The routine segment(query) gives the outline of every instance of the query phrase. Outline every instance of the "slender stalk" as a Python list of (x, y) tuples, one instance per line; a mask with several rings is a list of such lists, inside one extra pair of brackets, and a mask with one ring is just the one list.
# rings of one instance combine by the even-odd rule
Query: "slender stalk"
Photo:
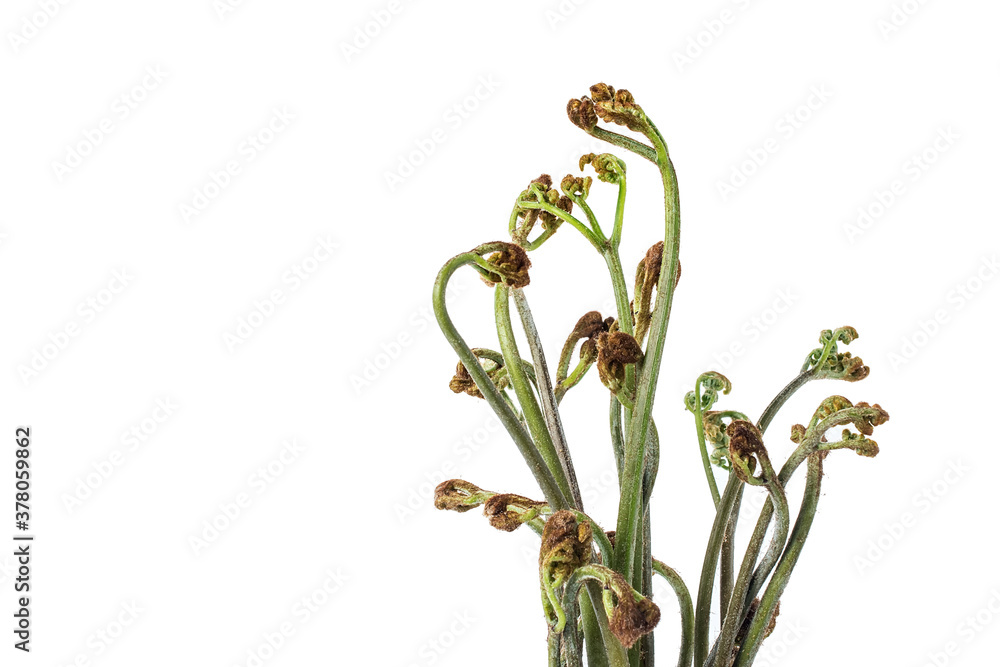
[(584, 632), (585, 645), (588, 667), (610, 667), (611, 648), (606, 646), (604, 637), (607, 634), (604, 629), (607, 625), (607, 620), (601, 601), (600, 589), (594, 583), (589, 583), (585, 590), (586, 595), (581, 605), (581, 615)]
[(694, 392), (695, 396), (695, 407), (694, 414), (701, 457), (704, 471), (715, 507), (718, 508), (720, 496), (717, 484), (707, 450), (701, 394), (701, 376), (697, 379)]
[(596, 248), (600, 251), (604, 242), (597, 235), (597, 234), (581, 221), (572, 215), (561, 209), (545, 202), (523, 202), (519, 205), (526, 210), (543, 210), (551, 213), (563, 221), (568, 223), (575, 228)]
[(757, 427), (763, 434), (780, 409), (795, 392), (813, 378), (815, 373), (814, 370), (806, 370), (797, 375), (788, 385), (779, 392), (765, 409), (757, 423)]
[[(794, 393), (814, 377), (814, 370), (807, 370), (800, 373), (779, 392), (764, 410), (757, 423), (758, 430), (763, 434), (779, 411)], [(765, 534), (773, 517), (774, 506), (770, 497), (764, 503), (756, 525), (750, 539), (747, 555), (756, 560)], [(780, 554), (765, 554), (752, 577), (743, 604), (743, 616), (749, 608), (750, 603), (763, 585), (764, 580), (774, 567)], [(783, 466), (777, 477), (782, 488), (787, 484), (799, 464), (805, 460), (805, 449), (801, 447), (796, 449)], [(751, 547), (756, 544), (756, 549)]]
[(696, 606), (694, 656), (696, 667), (704, 666), (708, 651), (708, 641), (712, 595), (717, 564), (725, 529), (739, 490), (743, 483), (734, 473), (730, 476), (721, 498), (707, 546), (700, 578)]
[(609, 242), (616, 255), (621, 241), (626, 193), (626, 180), (623, 174), (619, 179), (618, 185), (619, 189), (616, 205), (616, 209), (615, 220), (612, 235)]
[(574, 204), (580, 207), (584, 212), (592, 229), (597, 237), (602, 240), (606, 238), (594, 213), (585, 198), (565, 191), (564, 192)]
[[(729, 607), (732, 613), (726, 615), (716, 646), (715, 667), (728, 667), (735, 642), (736, 635), (743, 617), (742, 610), (744, 600), (756, 562), (756, 553), (760, 550), (761, 543), (751, 543), (747, 550), (731, 595)], [(776, 525), (766, 557), (777, 558), (784, 547), (789, 527), (789, 510), (783, 487), (778, 480), (767, 456), (762, 454), (759, 458), (767, 489), (773, 505), (778, 508)]]
[(644, 464), (644, 451), (651, 418), (651, 413), (670, 314), (679, 259), (680, 223), (679, 197), (675, 173), (664, 143), (654, 127), (653, 141), (656, 147), (656, 157), (664, 190), (665, 214), (665, 252), (666, 258), (657, 287), (658, 295), (650, 329), (650, 337), (637, 386), (636, 407), (629, 422), (626, 441), (623, 483), (616, 532), (616, 569), (629, 579), (642, 515), (641, 490), (641, 477)]
[(622, 424), (622, 403), (614, 396), (612, 396), (610, 406), (610, 427), (612, 443), (619, 483), (620, 490), (622, 486), (622, 478), (624, 462), (624, 438)]
[(589, 524), (595, 541), (600, 551), (602, 565), (606, 567), (610, 567), (612, 563), (613, 548), (609, 538), (600, 525), (582, 511), (571, 510), (579, 522), (585, 522)]
[(555, 397), (558, 405), (561, 402), (568, 390), (579, 383), (589, 370), (594, 362), (586, 363), (582, 359), (574, 369), (555, 389)]
[(468, 371), (485, 398), (511, 436), (539, 485), (547, 503), (555, 509), (562, 509), (568, 506), (567, 499), (528, 433), (480, 364), (477, 358), (457, 330), (447, 311), (446, 288), (451, 277), (458, 269), (473, 262), (473, 257), (478, 257), (480, 253), (490, 252), (494, 250), (493, 244), (485, 244), (472, 252), (460, 254), (447, 262), (438, 274), (433, 289), (432, 302), (437, 321), (444, 335)]
[[(641, 544), (642, 548), (642, 559), (639, 569), (641, 576), (641, 587), (637, 589), (640, 593), (648, 598), (652, 598), (652, 565), (651, 522), (650, 511), (647, 500), (643, 526), (643, 531)], [(655, 650), (654, 633), (649, 632), (640, 639), (641, 646), (640, 667), (650, 667), (654, 666)]]
[(547, 640), (548, 648), (548, 667), (561, 667), (560, 654), (560, 641), (561, 633), (554, 632), (552, 628), (549, 628)]
[(605, 260), (610, 274), (618, 317), (619, 329), (630, 335), (634, 335), (634, 325), (627, 287), (620, 259), (617, 252), (610, 250), (606, 250), (601, 253)]
[[(768, 574), (772, 571), (780, 554), (776, 555), (768, 553), (762, 559), (752, 577), (743, 604), (743, 614), (748, 610), (750, 603), (760, 590)], [(785, 487), (800, 464), (807, 459), (809, 452), (807, 447), (801, 446), (795, 449), (778, 474), (778, 480), (782, 487)], [(760, 545), (774, 515), (774, 506), (769, 496), (764, 504), (750, 540), (751, 545), (755, 544)], [(753, 553), (754, 559), (759, 554), (759, 547)]]
[[(581, 592), (586, 593), (580, 608), (584, 626), (588, 661), (588, 667), (627, 667), (629, 663), (626, 651), (611, 632), (602, 601), (602, 587), (593, 579), (597, 576), (591, 566), (583, 566), (574, 572), (568, 579), (563, 598), (563, 608), (568, 618), (574, 618), (577, 611), (577, 605)], [(587, 631), (588, 627), (592, 628), (591, 632), (598, 632), (603, 644), (597, 643)], [(564, 633), (575, 633), (568, 623)], [(576, 634), (568, 640), (578, 646)]]
[[(560, 489), (565, 503), (571, 503), (573, 496), (560, 459), (550, 436), (544, 416), (523, 372), (511, 321), (509, 303), (509, 287), (498, 284), (495, 289), (495, 312), (499, 341), (511, 382), (533, 439), (541, 456)], [(558, 509), (566, 509), (570, 504), (564, 504)]]
[(539, 335), (526, 298), (522, 289), (514, 288), (510, 292), (518, 310), (529, 346), (536, 371), (536, 381), (543, 414), (550, 437), (569, 486), (571, 497), (576, 508), (582, 510), (583, 504), (579, 486), (558, 408)]
[(689, 591), (683, 580), (677, 572), (663, 563), (654, 559), (652, 564), (655, 572), (664, 578), (674, 591), (680, 607), (681, 619), (681, 642), (677, 667), (690, 667), (693, 655), (694, 641), (694, 609)]
[(526, 241), (524, 246), (525, 250), (532, 251), (537, 250), (541, 245), (555, 234), (556, 229), (555, 227), (543, 231), (534, 241)]
[(721, 549), (719, 578), (720, 582), (719, 598), (720, 626), (725, 620), (733, 588), (735, 549), (734, 540), (744, 488), (740, 486), (731, 514), (727, 523)]
[(800, 510), (785, 551), (765, 592), (752, 622), (745, 641), (736, 659), (735, 667), (747, 667), (751, 665), (763, 640), (764, 631), (787, 584), (790, 575), (798, 560), (814, 519), (820, 496), (824, 453), (814, 453), (809, 458), (805, 492)]
[(564, 344), (560, 352), (559, 362), (557, 366), (556, 379), (557, 388), (564, 383), (568, 376), (573, 354), (579, 342), (572, 334)]
[(658, 159), (657, 151), (650, 147), (627, 136), (599, 127), (594, 127), (590, 134), (594, 137), (630, 151), (656, 164)]

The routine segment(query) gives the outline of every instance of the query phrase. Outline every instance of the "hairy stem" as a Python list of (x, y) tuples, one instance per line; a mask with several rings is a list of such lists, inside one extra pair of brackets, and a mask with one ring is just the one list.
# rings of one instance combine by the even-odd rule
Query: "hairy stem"
[(708, 653), (708, 642), (712, 596), (716, 570), (725, 529), (732, 511), (739, 490), (743, 484), (735, 474), (731, 474), (719, 504), (706, 550), (698, 588), (695, 623), (694, 663), (696, 667), (704, 666)]
[(812, 379), (815, 374), (813, 370), (808, 370), (802, 372), (797, 376), (777, 394), (771, 402), (765, 409), (758, 421), (757, 426), (761, 433), (764, 433), (780, 409), (794, 393)]
[(747, 667), (751, 665), (764, 638), (764, 632), (780, 598), (786, 587), (791, 573), (796, 564), (813, 523), (820, 495), (824, 453), (816, 453), (809, 456), (806, 486), (801, 507), (794, 527), (783, 555), (767, 588), (752, 622), (745, 641), (736, 659), (735, 667)]
[(457, 330), (447, 311), (446, 290), (449, 280), (458, 269), (474, 262), (473, 258), (494, 250), (493, 244), (485, 244), (472, 252), (461, 254), (448, 261), (439, 273), (434, 285), (432, 299), (435, 315), (440, 328), (488, 403), (511, 436), (540, 487), (547, 503), (555, 509), (562, 509), (568, 506), (567, 496), (562, 491), (528, 433), (480, 364), (477, 358)]
[[(509, 377), (533, 439), (541, 456), (560, 489), (565, 503), (558, 509), (564, 509), (570, 506), (573, 496), (560, 459), (550, 436), (544, 416), (520, 364), (520, 356), (515, 339), (510, 315), (509, 300), (510, 287), (498, 284), (495, 289), (495, 311), (498, 335)], [(536, 368), (536, 380), (538, 372)]]
[[(747, 592), (761, 543), (751, 543), (747, 550), (731, 595), (729, 605), (730, 613), (726, 615), (717, 643), (716, 655), (714, 663), (715, 667), (728, 667), (735, 642), (736, 634), (742, 621), (743, 602)], [(784, 548), (789, 528), (789, 509), (785, 494), (766, 455), (759, 456), (767, 488), (772, 504), (778, 508), (775, 529), (765, 559), (776, 559)]]
[(641, 481), (645, 457), (645, 447), (650, 426), (651, 414), (664, 347), (679, 259), (680, 223), (679, 198), (676, 176), (664, 143), (653, 127), (652, 139), (656, 147), (656, 157), (664, 190), (665, 214), (665, 237), (664, 244), (666, 260), (657, 286), (658, 294), (650, 331), (650, 336), (637, 387), (635, 408), (629, 422), (625, 444), (624, 482), (622, 489), (616, 533), (616, 569), (631, 581), (633, 559), (642, 516)]
[(705, 475), (715, 507), (718, 508), (720, 496), (716, 480), (712, 468), (707, 449), (704, 422), (701, 394), (701, 376), (697, 379), (694, 392), (695, 396), (695, 406), (694, 415), (701, 458)]
[(719, 599), (720, 625), (724, 622), (732, 593), (734, 584), (733, 582), (735, 551), (734, 538), (740, 510), (744, 487), (740, 487), (728, 522), (727, 522), (721, 549), (719, 578), (720, 582)]
[(663, 563), (654, 559), (652, 564), (655, 572), (664, 578), (674, 591), (679, 604), (681, 616), (681, 641), (677, 667), (690, 667), (693, 655), (694, 637), (694, 611), (689, 590), (683, 580), (677, 572)]
[(548, 432), (561, 465), (562, 471), (568, 483), (572, 500), (576, 508), (582, 510), (583, 504), (576, 475), (561, 419), (558, 410), (556, 400), (540, 340), (528, 303), (522, 289), (514, 288), (511, 293), (519, 313), (532, 356), (536, 372), (536, 381), (542, 409)]
[(656, 164), (658, 159), (657, 151), (649, 146), (624, 135), (598, 127), (594, 127), (590, 134), (594, 137), (630, 151)]

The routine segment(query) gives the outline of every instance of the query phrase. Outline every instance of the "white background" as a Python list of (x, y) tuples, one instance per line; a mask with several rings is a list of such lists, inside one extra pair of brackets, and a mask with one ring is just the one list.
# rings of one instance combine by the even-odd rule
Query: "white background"
[[(12, 650), (12, 547), (1, 549), (3, 665), (257, 665), (368, 665), (543, 664), (544, 631), (537, 590), (534, 534), (494, 532), (478, 514), (435, 513), (429, 492), (440, 478), (461, 476), (492, 490), (539, 495), (521, 459), (482, 403), (447, 390), (455, 359), (429, 314), (431, 281), (444, 260), (483, 241), (503, 239), (513, 197), (538, 173), (575, 173), (579, 154), (602, 149), (565, 119), (564, 104), (599, 80), (630, 89), (667, 137), (681, 185), (683, 276), (675, 300), (656, 409), (664, 454), (652, 508), (655, 551), (695, 588), (712, 512), (683, 395), (702, 370), (722, 370), (736, 386), (720, 405), (757, 415), (813, 348), (820, 330), (850, 323), (862, 334), (850, 348), (873, 368), (865, 383), (808, 385), (779, 416), (767, 441), (779, 462), (792, 450), (786, 432), (831, 393), (882, 404), (893, 418), (875, 434), (883, 452), (873, 461), (842, 451), (829, 457), (818, 518), (759, 664), (869, 665), (988, 664), (1000, 634), (995, 505), (997, 253), (998, 56), (996, 3), (730, 1), (675, 3), (262, 2), (9, 2), (3, 7), (0, 289), (4, 471), (11, 471), (14, 427), (33, 427), (33, 653)], [(609, 309), (610, 290), (601, 259), (566, 226), (535, 257), (529, 296), (550, 358), (582, 312)], [(589, 511), (609, 528), (617, 516), (603, 387), (591, 376), (565, 400), (564, 418)], [(653, 167), (625, 154), (631, 180), (622, 256), (627, 273), (662, 232), (661, 194)], [(451, 307), (470, 344), (495, 347), (490, 294), (471, 273), (458, 275)], [(661, 664), (674, 664), (679, 618), (670, 595), (658, 595), (664, 614), (656, 636)], [(613, 187), (596, 183), (592, 203), (606, 222), (613, 208)], [(10, 501), (3, 502), (3, 541), (14, 532)], [(767, 145), (776, 148), (760, 166), (745, 162)], [(856, 228), (860, 208), (875, 211), (871, 224)], [(290, 629), (275, 652), (264, 641)], [(3, 474), (3, 498), (13, 495), (11, 474)]]

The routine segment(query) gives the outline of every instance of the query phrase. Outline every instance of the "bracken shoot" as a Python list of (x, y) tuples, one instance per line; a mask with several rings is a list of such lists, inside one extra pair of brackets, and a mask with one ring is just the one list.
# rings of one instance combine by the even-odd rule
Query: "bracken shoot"
[[(582, 155), (579, 169), (592, 169), (598, 181), (617, 188), (617, 203), (608, 235), (587, 201), (595, 179), (569, 173), (558, 184), (546, 173), (531, 181), (515, 200), (507, 222), (510, 241), (488, 242), (447, 261), (434, 284), (433, 301), (437, 321), (459, 359), (450, 390), (486, 401), (503, 424), (537, 482), (543, 499), (486, 491), (465, 480), (446, 480), (435, 489), (435, 508), (463, 512), (482, 506), (490, 525), (507, 533), (526, 525), (540, 536), (539, 577), (541, 608), (537, 618), (548, 625), (547, 656), (550, 667), (594, 667), (651, 667), (654, 663), (653, 631), (662, 618), (652, 599), (652, 576), (661, 575), (676, 595), (681, 610), (679, 667), (745, 667), (752, 664), (763, 642), (779, 622), (779, 602), (811, 529), (819, 500), (824, 458), (833, 450), (847, 449), (867, 458), (879, 453), (872, 430), (889, 419), (885, 409), (835, 395), (823, 400), (808, 422), (790, 427), (795, 449), (783, 464), (772, 463), (765, 444), (772, 419), (793, 394), (812, 380), (862, 381), (870, 372), (861, 359), (841, 349), (859, 336), (851, 326), (823, 331), (801, 367), (756, 421), (734, 409), (717, 409), (716, 404), (733, 389), (729, 379), (712, 370), (696, 378), (683, 403), (693, 416), (697, 443), (715, 514), (694, 599), (679, 574), (654, 556), (649, 502), (657, 474), (661, 445), (652, 411), (674, 292), (681, 278), (679, 197), (675, 172), (663, 136), (629, 92), (601, 83), (566, 106), (570, 121), (591, 136), (653, 164), (660, 174), (664, 194), (665, 234), (639, 259), (630, 295), (619, 253), (626, 199), (626, 163), (613, 153)], [(549, 370), (524, 289), (529, 285), (530, 253), (538, 249), (566, 224), (581, 233), (606, 263), (617, 311), (608, 317), (592, 310), (571, 324), (553, 376)], [(558, 405), (596, 364), (599, 381), (608, 389), (609, 443), (617, 468), (620, 494), (617, 524), (608, 532), (586, 515)], [(452, 323), (445, 298), (448, 281), (463, 266), (475, 270), (493, 293), (499, 349), (471, 348)], [(747, 486), (761, 486), (768, 495), (740, 562), (734, 543), (742, 495)], [(806, 487), (794, 522), (785, 488), (804, 463)], [(709, 621), (717, 578), (720, 630), (713, 640)], [(512, 303), (528, 346), (525, 356), (516, 344)], [(641, 137), (637, 138), (603, 127), (601, 123), (621, 126)], [(726, 482), (720, 491), (714, 468), (719, 468)]]

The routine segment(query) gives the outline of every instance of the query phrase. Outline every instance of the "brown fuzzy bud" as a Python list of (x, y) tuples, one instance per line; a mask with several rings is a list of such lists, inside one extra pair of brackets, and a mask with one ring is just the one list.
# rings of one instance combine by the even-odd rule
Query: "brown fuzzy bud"
[(635, 594), (632, 589), (620, 574), (615, 573), (611, 586), (614, 590), (618, 599), (609, 620), (610, 630), (625, 648), (631, 648), (638, 639), (648, 633), (653, 631), (660, 619), (660, 609), (649, 599)]
[(866, 437), (865, 435), (853, 433), (849, 429), (844, 429), (840, 441), (835, 443), (823, 445), (822, 447), (826, 449), (851, 449), (860, 456), (874, 458), (880, 451), (877, 442)]
[(815, 373), (818, 379), (838, 379), (850, 382), (854, 382), (862, 380), (870, 374), (870, 368), (864, 364), (861, 358), (852, 356), (850, 352), (830, 354), (823, 366), (816, 369)]
[(756, 456), (762, 455), (766, 456), (761, 433), (753, 423), (743, 420), (733, 420), (727, 427), (726, 432), (729, 439), (728, 447), (733, 466), (733, 470), (742, 481), (748, 482), (746, 471), (737, 463), (741, 461), (746, 463), (752, 474), (756, 464)]
[(579, 162), (579, 167), (582, 171), (587, 165), (593, 167), (600, 181), (617, 185), (627, 170), (626, 164), (622, 160), (610, 153), (597, 154), (593, 153), (588, 153), (580, 157)]
[(584, 340), (580, 350), (580, 359), (586, 363), (591, 363), (597, 359), (598, 353), (596, 339), (600, 334), (611, 331), (615, 324), (615, 319), (611, 317), (603, 319), (598, 311), (590, 311), (580, 318), (574, 327), (567, 340), (567, 345), (571, 345), (580, 340)]
[(434, 499), (434, 507), (440, 510), (450, 510), (462, 513), (470, 510), (483, 504), (492, 494), (466, 481), (459, 479), (451, 479), (441, 483), (435, 488)]
[(592, 85), (590, 88), (591, 97), (595, 103), (609, 102), (614, 98), (615, 92), (614, 88), (602, 82)]
[(664, 247), (664, 241), (659, 241), (648, 249), (644, 259), (645, 263), (646, 283), (653, 286), (657, 285), (659, 280), (661, 270)]
[(543, 173), (537, 178), (531, 181), (531, 183), (536, 183), (544, 186), (544, 189), (547, 190), (551, 188), (553, 182), (551, 176)]
[(870, 372), (870, 368), (864, 364), (861, 358), (857, 357), (852, 357), (851, 353), (844, 353), (839, 360), (844, 369), (843, 374), (843, 379), (850, 382), (860, 381), (868, 376)]
[(634, 131), (643, 131), (646, 127), (645, 116), (640, 106), (636, 104), (634, 99), (630, 92), (624, 89), (616, 91), (613, 87), (603, 83), (591, 86), (591, 97), (593, 101), (595, 113), (603, 120), (625, 126)]
[(455, 393), (465, 393), (471, 396), (482, 399), (484, 397), (472, 378), (467, 369), (462, 362), (458, 362), (455, 374), (449, 384), (450, 389)]
[[(602, 332), (608, 331), (608, 322), (601, 315), (598, 311), (590, 311), (581, 317), (575, 325), (571, 335), (577, 340), (594, 338)], [(613, 323), (613, 318), (607, 318), (612, 320)]]
[(502, 250), (494, 253), (487, 258), (487, 262), (496, 268), (496, 272), (490, 273), (488, 277), (484, 277), (484, 281), (491, 285), (501, 283), (509, 287), (522, 288), (530, 284), (530, 278), (528, 273), (531, 263), (526, 251), (518, 245), (502, 242)]
[(583, 98), (570, 100), (567, 105), (567, 114), (572, 123), (589, 133), (596, 127), (598, 120), (593, 101), (585, 96)]
[(579, 177), (568, 174), (561, 180), (560, 187), (562, 191), (573, 195), (585, 199), (589, 196), (589, 192), (593, 181), (592, 177)]
[(532, 500), (522, 496), (507, 493), (494, 495), (486, 501), (484, 508), (484, 515), (488, 517), (490, 525), (499, 530), (510, 532), (515, 530), (524, 523), (538, 516), (540, 508), (546, 507), (546, 503)]
[(592, 531), (588, 522), (579, 523), (573, 511), (561, 510), (551, 515), (546, 522), (543, 530), (539, 560), (542, 576), (554, 579), (566, 577), (578, 568), (590, 562), (592, 542)]
[(835, 395), (824, 399), (813, 415), (813, 422), (818, 422), (830, 416), (839, 411), (848, 409), (854, 406), (849, 400), (842, 396)]
[[(519, 235), (525, 239), (536, 219), (540, 221), (544, 229), (557, 228), (562, 222), (561, 218), (550, 211), (522, 207), (524, 202), (543, 203), (571, 214), (573, 204), (571, 200), (552, 187), (552, 178), (547, 174), (542, 174), (537, 178), (531, 181), (528, 188), (523, 191), (518, 198), (518, 215), (524, 218), (525, 222), (519, 231)], [(516, 233), (515, 238), (519, 237)]]
[(639, 362), (643, 356), (642, 348), (633, 336), (620, 331), (599, 334), (596, 340), (598, 354), (597, 365), (602, 383), (615, 393), (625, 381), (625, 365)]
[(860, 433), (866, 435), (872, 435), (875, 427), (883, 424), (889, 420), (889, 414), (877, 404), (871, 405), (865, 402), (858, 402), (854, 407), (857, 409), (863, 409), (860, 415), (854, 419), (853, 423)]
[[(635, 330), (637, 340), (642, 341), (648, 332), (651, 321), (653, 307), (652, 298), (653, 290), (658, 288), (663, 259), (664, 244), (661, 240), (649, 248), (645, 256), (639, 263), (636, 273), (636, 293), (638, 300), (638, 305), (632, 305), (635, 319)], [(675, 288), (680, 276), (680, 267), (678, 263), (677, 274), (674, 281)]]
[(750, 456), (758, 454), (764, 451), (764, 447), (761, 434), (755, 425), (748, 421), (742, 420), (733, 420), (727, 427), (727, 433), (730, 451), (736, 456), (745, 459)]

